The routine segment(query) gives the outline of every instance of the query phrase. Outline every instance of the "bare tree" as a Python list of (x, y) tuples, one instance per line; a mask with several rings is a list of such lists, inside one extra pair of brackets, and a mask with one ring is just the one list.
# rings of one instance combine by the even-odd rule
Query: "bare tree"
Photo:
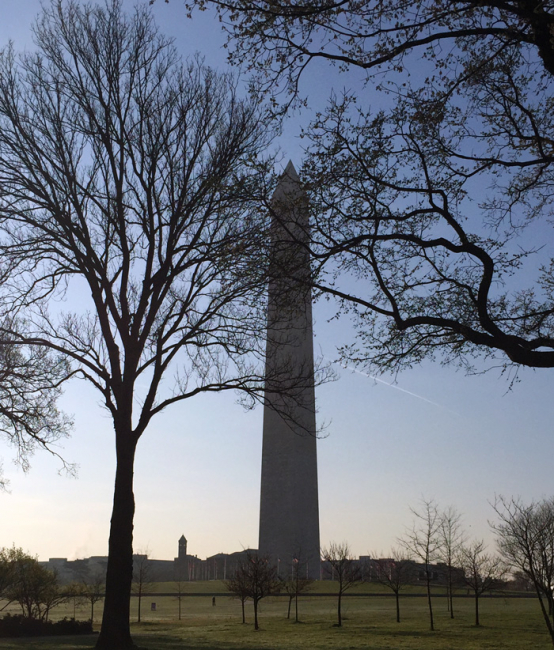
[(133, 592), (136, 593), (138, 606), (137, 613), (137, 623), (141, 623), (141, 604), (143, 595), (151, 589), (155, 580), (153, 566), (150, 560), (148, 548), (146, 550), (133, 555)]
[(177, 594), (176, 598), (178, 602), (178, 620), (182, 620), (182, 599), (185, 591), (184, 588), (185, 578), (186, 574), (186, 570), (181, 561), (175, 568), (174, 577), (174, 583)]
[(314, 580), (306, 576), (308, 567), (306, 566), (306, 562), (301, 561), (302, 555), (300, 552), (298, 557), (293, 558), (291, 570), (291, 575), (286, 577), (281, 582), (281, 587), (287, 594), (289, 599), (288, 604), (287, 619), (290, 619), (291, 608), (293, 600), (295, 603), (295, 622), (299, 623), (298, 612), (298, 595), (309, 590)]
[(232, 573), (230, 578), (224, 581), (227, 588), (235, 597), (239, 599), (241, 603), (242, 619), (242, 624), (246, 624), (245, 611), (245, 603), (249, 596), (249, 584), (248, 575), (243, 566), (243, 561), (241, 561)]
[(450, 617), (454, 619), (453, 592), (456, 572), (454, 564), (461, 548), (465, 541), (465, 535), (462, 528), (461, 521), (462, 516), (455, 507), (450, 506), (441, 512), (440, 519), (439, 535), (440, 539), (439, 560), (446, 566), (447, 595), (448, 609), (450, 613)]
[(435, 630), (431, 594), (432, 564), (436, 562), (439, 556), (441, 539), (440, 534), (441, 519), (439, 510), (435, 501), (422, 499), (420, 509), (410, 509), (415, 518), (412, 527), (406, 531), (404, 537), (399, 539), (401, 546), (413, 557), (423, 564), (425, 578), (431, 631)]
[(464, 580), (466, 584), (474, 593), (475, 607), (475, 626), (480, 626), (479, 611), (479, 599), (481, 595), (494, 589), (499, 587), (501, 581), (507, 570), (505, 565), (500, 557), (485, 553), (486, 547), (481, 539), (461, 548), (459, 556), (461, 566), (464, 572)]
[[(183, 65), (170, 41), (159, 34), (147, 7), (139, 6), (129, 18), (122, 12), (120, 0), (106, 0), (104, 5), (55, 0), (42, 11), (34, 27), (35, 50), (17, 57), (9, 46), (0, 56), (0, 252), (13, 269), (10, 296), (3, 296), (4, 303), (25, 310), (29, 331), (23, 335), (4, 326), (4, 335), (31, 346), (42, 346), (71, 361), (75, 373), (96, 387), (113, 422), (117, 463), (102, 627), (96, 647), (130, 649), (129, 606), (132, 578), (133, 470), (136, 445), (154, 416), (167, 407), (204, 392), (240, 389), (251, 395), (263, 390), (261, 337), (264, 319), (265, 217), (259, 217), (252, 204), (253, 188), (263, 175), (259, 170), (260, 152), (266, 151), (269, 137), (255, 101), (239, 99), (235, 78), (216, 74), (197, 58)], [(82, 310), (73, 312), (51, 307), (68, 286), (78, 287)]]
[(91, 572), (91, 566), (88, 559), (76, 559), (72, 564), (72, 572), (75, 577), (74, 581), (70, 584), (70, 591), (72, 592), (74, 601), (74, 611), (76, 602), (80, 602), (89, 603), (91, 607), (91, 614), (90, 621), (94, 624), (94, 607), (96, 603), (100, 602), (104, 599), (105, 591), (105, 570), (97, 565)]
[(64, 587), (64, 593), (68, 601), (72, 601), (73, 605), (73, 619), (76, 620), (77, 618), (77, 608), (81, 606), (86, 603), (84, 596), (84, 586), (80, 583), (73, 581)]
[(534, 591), (534, 586), (532, 580), (523, 571), (515, 570), (511, 573), (511, 578), (510, 583), (514, 590), (519, 591), (529, 592)]
[(332, 542), (328, 548), (322, 549), (322, 559), (327, 565), (326, 569), (333, 579), (338, 582), (337, 617), (337, 622), (336, 626), (342, 627), (342, 597), (345, 592), (355, 586), (363, 582), (363, 573), (360, 564), (351, 555), (350, 549), (347, 542), (338, 543)]
[(91, 612), (90, 617), (91, 623), (94, 623), (94, 610), (95, 604), (102, 601), (105, 596), (105, 578), (103, 572), (96, 572), (91, 576), (83, 579), (81, 583), (82, 587), (82, 597), (91, 605)]
[(372, 581), (384, 586), (392, 591), (395, 595), (396, 609), (396, 621), (400, 624), (400, 591), (407, 586), (413, 583), (416, 577), (414, 563), (406, 553), (394, 550), (390, 558), (371, 559), (372, 568), (371, 577)]
[(411, 4), (401, 4), (393, 0), (364, 0), (357, 2), (318, 0), (273, 1), (227, 0), (192, 0), (186, 3), (189, 8), (213, 5), (218, 8), (223, 26), (231, 37), (228, 45), (231, 59), (238, 63), (246, 63), (275, 87), (281, 79), (285, 82), (289, 95), (297, 95), (299, 78), (313, 61), (324, 60), (343, 68), (354, 67), (368, 72), (374, 69), (400, 72), (410, 65), (410, 55), (413, 50), (425, 50), (426, 57), (441, 65), (457, 43), (461, 49), (473, 43), (477, 48), (489, 47), (492, 57), (503, 47), (508, 50), (526, 47), (539, 57), (545, 68), (554, 74), (554, 55), (549, 31), (554, 22), (551, 7), (546, 4), (522, 6), (512, 2), (497, 3), (492, 0), (468, 3), (458, 1), (424, 0), (414, 12)]
[[(230, 38), (231, 58), (257, 70), (269, 93), (277, 94), (285, 82), (284, 110), (298, 96), (299, 78), (313, 61), (329, 62), (339, 68), (365, 72), (386, 95), (387, 109), (377, 112), (360, 109), (360, 90), (335, 95), (303, 135), (308, 151), (301, 175), (310, 193), (314, 215), (311, 250), (320, 264), (313, 282), (318, 290), (336, 297), (339, 309), (347, 307), (359, 327), (359, 344), (342, 349), (346, 359), (364, 364), (374, 372), (406, 368), (426, 357), (451, 362), (473, 369), (473, 358), (498, 359), (508, 367), (554, 368), (554, 256), (549, 221), (552, 210), (554, 102), (554, 11), (550, 2), (452, 2), (425, 0), (416, 6), (391, 0), (258, 2), (243, 0), (196, 0), (188, 5), (216, 5)], [(421, 65), (421, 74), (409, 74)]]
[(554, 645), (554, 626), (552, 618), (554, 614), (554, 499), (550, 498), (525, 505), (518, 499), (498, 497), (493, 507), (500, 522), (492, 522), (491, 526), (497, 537), (498, 548), (503, 558), (509, 567), (520, 571), (531, 580), (537, 595), (543, 617), (551, 639)]
[(246, 551), (246, 557), (240, 560), (231, 578), (225, 582), (227, 588), (241, 599), (243, 623), (245, 623), (244, 603), (249, 597), (252, 601), (254, 608), (254, 622), (255, 630), (259, 630), (258, 617), (258, 605), (263, 598), (279, 592), (280, 584), (276, 567), (271, 564), (268, 558), (259, 556), (251, 551)]
[[(5, 318), (0, 322), (11, 330), (16, 329), (18, 333), (16, 337), (5, 332), (0, 338), (0, 434), (16, 451), (16, 460), (24, 471), (28, 470), (30, 457), (36, 448), (46, 449), (61, 460), (64, 468), (71, 473), (73, 470), (72, 466), (67, 464), (52, 447), (52, 443), (68, 435), (72, 427), (72, 419), (57, 409), (57, 400), (61, 393), (61, 384), (72, 372), (65, 358), (54, 354), (45, 347), (35, 347), (18, 344), (25, 325), (22, 321), (11, 318)], [(6, 487), (6, 483), (2, 476), (0, 465), (0, 489)]]

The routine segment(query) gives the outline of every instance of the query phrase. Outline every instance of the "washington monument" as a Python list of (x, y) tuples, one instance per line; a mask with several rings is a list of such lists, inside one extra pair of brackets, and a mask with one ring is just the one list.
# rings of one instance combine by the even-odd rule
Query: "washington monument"
[(281, 576), (291, 575), (292, 568), (296, 566), (301, 577), (319, 578), (320, 554), (316, 437), (311, 289), (306, 282), (310, 272), (309, 252), (301, 244), (307, 241), (309, 222), (307, 197), (301, 188), (294, 166), (289, 162), (272, 198), (271, 275), (268, 291), (265, 404), (264, 409), (259, 547), (260, 554), (267, 555), (277, 567)]

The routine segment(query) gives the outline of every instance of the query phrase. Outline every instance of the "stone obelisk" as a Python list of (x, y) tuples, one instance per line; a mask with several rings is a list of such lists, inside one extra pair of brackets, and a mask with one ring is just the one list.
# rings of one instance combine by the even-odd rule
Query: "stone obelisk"
[(296, 566), (301, 577), (319, 578), (320, 554), (314, 377), (314, 368), (311, 291), (307, 282), (310, 271), (309, 253), (303, 243), (307, 242), (309, 223), (307, 198), (293, 165), (289, 162), (272, 198), (271, 254), (268, 299), (265, 402), (264, 406), (259, 551), (277, 565), (280, 577), (290, 576)]

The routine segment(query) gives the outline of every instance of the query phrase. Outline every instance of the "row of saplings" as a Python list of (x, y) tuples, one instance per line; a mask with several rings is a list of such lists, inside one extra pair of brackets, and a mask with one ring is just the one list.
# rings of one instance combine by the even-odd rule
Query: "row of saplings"
[[(0, 618), (0, 637), (20, 637), (46, 635), (89, 634), (93, 632), (92, 623), (94, 612), (94, 604), (103, 597), (100, 593), (99, 585), (85, 581), (61, 587), (58, 582), (56, 574), (40, 564), (37, 559), (27, 554), (19, 548), (0, 549), (0, 612), (15, 603), (21, 607), (21, 614), (7, 614)], [(74, 603), (86, 600), (91, 604), (91, 618), (87, 621), (77, 621), (74, 617), (56, 621), (49, 620), (49, 614), (54, 607), (70, 601)]]
[[(494, 506), (500, 521), (492, 526), (497, 538), (500, 557), (486, 553), (483, 542), (465, 543), (459, 513), (452, 508), (441, 511), (434, 501), (423, 501), (420, 511), (412, 510), (415, 517), (414, 524), (399, 541), (405, 552), (392, 552), (393, 558), (370, 560), (364, 565), (351, 557), (347, 544), (332, 544), (322, 554), (324, 565), (338, 585), (338, 626), (342, 625), (341, 610), (342, 595), (350, 588), (366, 580), (378, 583), (392, 590), (396, 597), (396, 617), (400, 621), (399, 594), (405, 586), (424, 580), (427, 590), (431, 630), (434, 629), (430, 587), (433, 567), (440, 563), (445, 574), (451, 614), (453, 588), (463, 586), (473, 593), (475, 601), (475, 624), (479, 625), (479, 596), (501, 586), (506, 571), (526, 579), (537, 596), (551, 638), (554, 642), (554, 497), (525, 505), (518, 500), (501, 500)], [(0, 611), (13, 603), (19, 603), (22, 613), (18, 616), (7, 615), (0, 619), (0, 636), (93, 632), (94, 604), (103, 598), (103, 575), (61, 588), (54, 573), (39, 564), (36, 559), (15, 548), (0, 550)], [(298, 621), (298, 595), (308, 589), (312, 581), (304, 578), (306, 571), (301, 559), (293, 563), (290, 579), (280, 580), (275, 567), (263, 557), (248, 553), (226, 584), (229, 590), (241, 600), (244, 623), (244, 604), (247, 599), (253, 600), (255, 625), (258, 630), (258, 603), (266, 596), (284, 591), (289, 595), (289, 617), (292, 601), (296, 602), (295, 617)], [(83, 624), (72, 619), (51, 623), (48, 615), (53, 607), (71, 600), (75, 604), (87, 600), (91, 607), (91, 620)], [(138, 592), (140, 617), (140, 588)]]
[[(453, 618), (453, 589), (463, 586), (473, 595), (475, 604), (475, 625), (479, 626), (479, 599), (482, 594), (505, 586), (504, 578), (508, 572), (536, 596), (550, 637), (554, 645), (554, 497), (525, 504), (518, 499), (497, 497), (493, 507), (498, 519), (490, 524), (497, 539), (499, 555), (487, 553), (485, 544), (481, 541), (467, 542), (461, 523), (461, 514), (453, 506), (442, 510), (434, 500), (422, 500), (419, 509), (411, 509), (414, 516), (413, 524), (398, 541), (402, 550), (392, 552), (392, 557), (387, 559), (370, 559), (365, 566), (351, 557), (347, 544), (333, 544), (321, 553), (324, 565), (338, 584), (338, 626), (342, 625), (341, 612), (341, 599), (346, 590), (365, 580), (376, 582), (392, 590), (396, 598), (396, 619), (400, 622), (400, 591), (406, 586), (422, 580), (426, 587), (431, 632), (435, 629), (431, 593), (435, 570), (439, 565), (444, 575), (450, 611)], [(290, 584), (278, 581), (273, 567), (263, 558), (248, 554), (227, 584), (229, 590), (242, 600), (244, 621), (244, 601), (249, 597), (254, 603), (255, 626), (258, 630), (257, 607), (261, 598), (285, 587), (290, 597), (289, 603), (309, 587), (310, 581), (300, 579), (303, 573), (300, 561), (293, 566)]]
[[(346, 591), (363, 583), (379, 584), (393, 591), (396, 602), (396, 620), (400, 623), (400, 591), (408, 586), (425, 583), (429, 586), (437, 577), (437, 567), (430, 564), (419, 564), (405, 556), (396, 554), (394, 558), (374, 559), (363, 562), (352, 558), (347, 544), (333, 544), (322, 552), (323, 567), (337, 587), (337, 627), (342, 626), (342, 598)], [(263, 597), (285, 593), (288, 597), (288, 618), (290, 618), (292, 603), (295, 602), (295, 621), (298, 622), (298, 595), (308, 592), (314, 580), (305, 577), (306, 569), (298, 559), (293, 561), (290, 576), (285, 579), (278, 577), (276, 567), (264, 557), (248, 552), (245, 557), (238, 565), (231, 578), (225, 581), (227, 587), (242, 603), (242, 622), (245, 623), (245, 602), (250, 599), (253, 604), (255, 630), (259, 629), (258, 616), (258, 606)], [(464, 588), (473, 595), (475, 604), (475, 625), (479, 627), (479, 599), (482, 594), (506, 588), (506, 583), (503, 578), (507, 570), (499, 558), (485, 555), (483, 543), (470, 546), (472, 563), (462, 567), (441, 565), (449, 599), (449, 609), (453, 615), (452, 595), (455, 588)]]
[[(37, 559), (14, 547), (0, 550), (0, 612), (16, 602), (21, 608), (21, 614), (7, 614), (0, 618), (0, 637), (76, 634), (91, 634), (95, 604), (103, 598), (103, 577), (99, 575), (93, 579), (86, 578), (63, 587), (59, 585), (56, 574), (40, 564)], [(419, 580), (418, 569), (413, 561), (402, 558), (372, 560), (366, 566), (351, 558), (347, 544), (332, 544), (323, 554), (324, 565), (338, 586), (338, 626), (342, 625), (341, 607), (343, 594), (352, 587), (363, 582), (375, 582), (392, 589), (396, 597), (396, 617), (400, 621), (399, 595), (403, 588)], [(292, 604), (295, 603), (295, 619), (298, 623), (298, 595), (307, 592), (314, 581), (305, 577), (305, 568), (300, 560), (294, 561), (290, 576), (285, 579), (280, 578), (275, 567), (265, 558), (248, 552), (229, 580), (225, 581), (227, 587), (241, 601), (243, 624), (245, 620), (245, 601), (251, 599), (254, 606), (255, 629), (259, 629), (258, 618), (258, 603), (267, 596), (285, 592), (288, 597), (288, 619), (291, 614)], [(90, 605), (90, 620), (78, 622), (75, 617), (54, 622), (49, 619), (50, 611), (55, 607), (70, 601), (75, 605), (87, 601)], [(464, 585), (472, 589), (477, 599), (481, 593), (500, 586), (499, 576), (490, 573), (477, 584), (473, 584), (468, 576), (458, 575), (457, 586)]]

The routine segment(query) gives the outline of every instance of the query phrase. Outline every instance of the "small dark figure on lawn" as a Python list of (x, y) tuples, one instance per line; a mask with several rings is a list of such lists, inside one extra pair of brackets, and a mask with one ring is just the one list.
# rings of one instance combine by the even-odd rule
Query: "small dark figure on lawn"
[(214, 595), (212, 598), (212, 606), (215, 606), (216, 604), (216, 598)]

